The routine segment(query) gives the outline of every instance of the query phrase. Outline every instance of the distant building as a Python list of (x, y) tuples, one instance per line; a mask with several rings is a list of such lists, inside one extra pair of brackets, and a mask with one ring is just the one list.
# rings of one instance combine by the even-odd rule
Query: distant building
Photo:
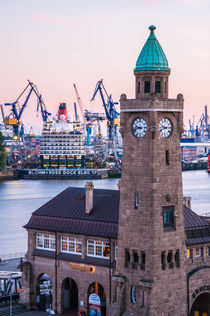
[(181, 146), (181, 159), (185, 161), (189, 161), (196, 160), (197, 158), (197, 147), (195, 146)]
[(22, 300), (34, 308), (44, 309), (51, 304), (58, 313), (64, 313), (67, 309), (70, 315), (79, 310), (87, 315), (118, 316), (170, 316), (175, 315), (206, 316), (210, 315), (210, 228), (208, 220), (192, 212), (190, 198), (183, 198), (180, 156), (180, 137), (183, 131), (183, 96), (179, 93), (176, 99), (168, 99), (168, 80), (170, 71), (166, 57), (154, 33), (155, 27), (150, 25), (150, 35), (140, 54), (134, 71), (136, 82), (136, 99), (127, 99), (125, 94), (121, 95), (121, 131), (123, 143), (122, 176), (118, 190), (94, 190), (92, 183), (86, 183), (85, 188), (68, 188), (34, 212), (29, 221), (25, 226), (28, 232), (28, 243), (27, 260), (24, 264)]

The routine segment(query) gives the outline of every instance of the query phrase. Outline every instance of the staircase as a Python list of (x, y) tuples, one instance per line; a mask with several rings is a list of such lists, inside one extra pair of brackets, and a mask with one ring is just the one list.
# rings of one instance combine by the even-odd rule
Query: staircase
[[(20, 304), (14, 304), (12, 307), (12, 315), (17, 315), (21, 313), (24, 313), (26, 310), (25, 306)], [(0, 307), (0, 316), (10, 316), (10, 306), (3, 306), (5, 307)]]

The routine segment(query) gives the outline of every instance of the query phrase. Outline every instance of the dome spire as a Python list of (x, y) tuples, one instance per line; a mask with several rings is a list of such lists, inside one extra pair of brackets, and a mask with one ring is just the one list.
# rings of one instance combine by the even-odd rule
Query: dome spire
[(156, 28), (154, 25), (150, 25), (152, 26), (149, 26), (150, 34), (142, 50), (141, 51), (136, 63), (136, 68), (134, 69), (135, 73), (137, 71), (145, 71), (149, 70), (149, 71), (153, 70), (158, 71), (156, 70), (165, 71), (170, 71), (170, 68), (169, 68), (167, 59), (161, 46), (156, 37), (154, 32)]

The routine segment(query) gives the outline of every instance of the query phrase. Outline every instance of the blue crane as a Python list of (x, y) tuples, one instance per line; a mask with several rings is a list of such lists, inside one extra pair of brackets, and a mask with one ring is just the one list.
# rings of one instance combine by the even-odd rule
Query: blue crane
[[(20, 120), (29, 100), (30, 97), (33, 91), (37, 98), (37, 105), (36, 112), (41, 111), (43, 122), (47, 121), (49, 115), (51, 115), (47, 110), (42, 98), (42, 97), (39, 93), (37, 88), (33, 83), (28, 80), (28, 84), (15, 101), (10, 103), (4, 103), (5, 106), (10, 106), (11, 108), (11, 112), (4, 120), (5, 127), (6, 126), (12, 126), (13, 128), (13, 139), (12, 146), (10, 152), (9, 162), (12, 162), (17, 161), (18, 158), (21, 161), (23, 159), (21, 145), (21, 141), (20, 143), (21, 138), (24, 134), (24, 127)], [(21, 107), (18, 101), (22, 98), (21, 97), (27, 92), (26, 98)], [(14, 156), (14, 159), (11, 158)]]
[[(51, 115), (47, 110), (42, 98), (42, 97), (39, 93), (37, 88), (33, 83), (28, 80), (28, 84), (22, 92), (14, 102), (10, 103), (4, 103), (5, 106), (11, 106), (11, 113), (4, 119), (5, 125), (12, 125), (13, 127), (14, 135), (18, 136), (19, 134), (19, 127), (21, 124), (20, 120), (24, 110), (26, 106), (33, 91), (37, 97), (37, 107), (36, 111), (41, 111), (43, 121), (47, 121), (48, 116)], [(20, 99), (29, 88), (29, 91), (23, 104), (20, 108), (19, 104)]]
[[(119, 103), (118, 102), (114, 102), (111, 95), (108, 95), (108, 94), (103, 84), (103, 79), (102, 79), (97, 82), (93, 96), (91, 100), (91, 101), (95, 99), (96, 94), (99, 92), (102, 100), (103, 105), (106, 115), (106, 117), (108, 121), (108, 139), (111, 140), (117, 139), (117, 126), (119, 126), (119, 119), (120, 115), (117, 111), (115, 105)], [(107, 103), (105, 100), (104, 93), (107, 98)]]

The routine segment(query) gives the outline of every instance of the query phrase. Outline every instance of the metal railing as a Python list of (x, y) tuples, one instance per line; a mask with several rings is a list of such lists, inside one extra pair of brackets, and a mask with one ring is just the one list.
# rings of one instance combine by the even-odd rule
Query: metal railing
[(16, 259), (25, 258), (25, 252), (26, 254), (25, 250), (24, 252), (15, 253), (5, 254), (0, 254), (0, 262), (2, 261)]
[(206, 212), (206, 213), (199, 214), (199, 216), (208, 217), (210, 217), (210, 212)]

